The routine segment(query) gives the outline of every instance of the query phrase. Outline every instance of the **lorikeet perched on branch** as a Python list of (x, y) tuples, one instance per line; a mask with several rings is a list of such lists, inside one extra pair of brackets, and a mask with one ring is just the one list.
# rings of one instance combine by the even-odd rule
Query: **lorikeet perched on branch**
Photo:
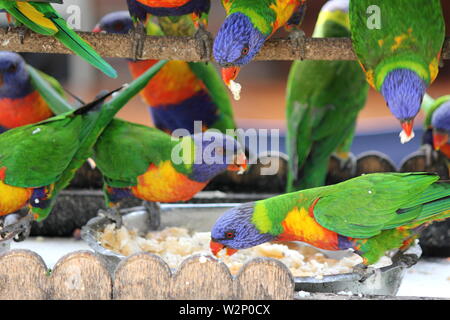
[[(234, 95), (235, 99), (239, 99), (240, 85), (234, 82), (239, 72), (241, 67), (249, 63), (259, 52), (267, 40), (280, 28), (284, 26), (288, 28), (300, 27), (306, 8), (305, 0), (222, 0), (227, 16), (217, 35), (214, 43), (213, 52), (215, 60), (223, 67), (222, 72), (222, 78), (226, 85), (230, 88)], [(293, 38), (295, 40), (299, 40), (299, 33), (297, 32)]]
[[(63, 89), (56, 79), (41, 72), (37, 71), (42, 78), (39, 80), (32, 76), (36, 73), (30, 71), (22, 57), (16, 53), (4, 51), (0, 53), (0, 132), (25, 125), (36, 123), (51, 117), (56, 114), (61, 113), (67, 110), (60, 108), (60, 99), (63, 99), (64, 93)], [(51, 99), (40, 89), (41, 81), (46, 81), (54, 88), (56, 93), (60, 95), (59, 99), (53, 96)]]
[[(364, 106), (367, 98), (368, 86), (363, 72), (356, 61), (295, 61), (292, 66), (288, 82), (287, 95), (287, 148), (289, 156), (289, 163), (287, 191), (290, 192), (324, 185), (327, 174), (330, 155), (342, 145), (351, 146), (358, 113)], [(348, 0), (331, 0), (324, 5), (318, 18), (313, 37), (349, 37)], [(349, 160), (343, 154), (342, 164)]]
[(120, 215), (117, 209), (120, 201), (125, 198), (133, 196), (151, 202), (176, 202), (189, 200), (206, 186), (211, 179), (227, 170), (243, 172), (246, 168), (246, 156), (240, 144), (230, 136), (221, 133), (208, 131), (177, 139), (157, 129), (115, 119), (102, 134), (94, 148), (94, 159), (99, 169), (104, 176), (105, 184), (104, 189), (110, 211), (109, 215), (120, 224)]
[(211, 3), (210, 0), (127, 0), (128, 8), (135, 27), (135, 34), (137, 38), (137, 45), (135, 49), (135, 57), (138, 59), (143, 49), (143, 37), (145, 34), (144, 27), (152, 16), (163, 17), (176, 17), (189, 15), (191, 20), (197, 29), (195, 36), (199, 42), (201, 51), (201, 58), (209, 58), (210, 54), (210, 46), (211, 36), (206, 30)]
[(33, 31), (42, 35), (53, 36), (77, 55), (89, 63), (103, 72), (110, 77), (117, 78), (117, 72), (88, 44), (69, 27), (66, 22), (49, 3), (35, 2), (25, 2), (9, 0), (0, 0), (0, 9), (4, 9), (7, 13), (15, 18), (18, 23), (24, 25)]
[[(227, 91), (213, 65), (204, 63), (190, 63), (182, 61), (170, 61), (149, 83), (141, 93), (142, 98), (149, 108), (156, 127), (166, 132), (170, 133), (177, 129), (185, 129), (194, 134), (194, 121), (201, 121), (204, 130), (212, 128), (217, 129), (224, 133), (228, 129), (235, 129), (236, 127), (233, 117), (231, 102), (228, 96)], [(159, 18), (160, 28), (151, 22), (146, 26), (150, 35), (185, 36), (192, 35), (195, 30), (192, 21), (186, 16), (180, 17), (165, 17)], [(132, 26), (132, 21), (127, 11), (112, 12), (104, 16), (94, 30), (95, 32), (105, 31), (111, 33), (128, 33)], [(135, 79), (158, 61), (156, 60), (145, 60), (143, 61), (129, 61), (129, 67), (132, 75)]]
[(300, 191), (242, 205), (229, 210), (219, 218), (212, 229), (211, 251), (215, 254), (228, 247), (228, 254), (233, 254), (236, 250), (248, 248), (270, 241), (301, 241), (326, 250), (341, 250), (352, 249), (362, 257), (365, 265), (376, 263), (387, 251), (395, 249), (406, 250), (418, 236), (421, 230), (434, 221), (450, 218), (450, 182), (438, 182), (439, 176), (428, 173), (377, 173), (365, 175), (334, 185)]
[(420, 109), (422, 99), (428, 86), (434, 81), (437, 75), (441, 51), (445, 36), (445, 24), (440, 0), (397, 0), (394, 5), (391, 0), (351, 0), (350, 5), (350, 22), (354, 49), (365, 72), (369, 84), (383, 95), (391, 112), (400, 122), (403, 129), (400, 134), (401, 142), (406, 143), (414, 137), (413, 128), (413, 121)]
[[(92, 149), (98, 138), (116, 114), (130, 99), (136, 95), (166, 62), (161, 62), (114, 96), (108, 103), (103, 101), (113, 92), (79, 109), (70, 111), (35, 124), (24, 126), (10, 130), (0, 135), (0, 194), (0, 215), (6, 215), (16, 211), (28, 204), (31, 213), (24, 219), (28, 221), (33, 218), (39, 222), (47, 217), (51, 210), (59, 192), (69, 184), (76, 171), (92, 155)], [(9, 226), (1, 231), (6, 232)]]

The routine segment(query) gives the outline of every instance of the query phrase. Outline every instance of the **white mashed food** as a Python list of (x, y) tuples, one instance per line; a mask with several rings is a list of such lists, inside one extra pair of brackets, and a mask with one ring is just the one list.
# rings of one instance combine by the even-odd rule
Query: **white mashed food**
[(407, 136), (406, 132), (403, 130), (402, 130), (399, 135), (400, 139), (402, 144), (404, 144), (412, 140), (415, 136), (414, 130), (413, 132), (412, 130), (411, 136)]
[(233, 95), (233, 96), (236, 101), (240, 100), (240, 95), (242, 88), (242, 86), (238, 83), (232, 80), (231, 80), (229, 85), (228, 87), (231, 92)]
[[(109, 224), (100, 236), (99, 241), (103, 247), (126, 256), (143, 251), (159, 255), (172, 268), (176, 269), (186, 257), (194, 254), (211, 255), (209, 247), (210, 237), (210, 232), (198, 232), (190, 234), (188, 230), (183, 228), (167, 228), (161, 231), (150, 232), (144, 237), (138, 235), (136, 231), (127, 229), (123, 226), (119, 229), (115, 229), (115, 224)], [(356, 254), (337, 260), (328, 258), (319, 250), (296, 243), (265, 243), (255, 247), (239, 251), (231, 256), (226, 256), (224, 249), (219, 257), (229, 268), (232, 274), (236, 274), (245, 263), (256, 257), (268, 257), (277, 259), (284, 263), (296, 277), (315, 277), (320, 278), (325, 275), (350, 273), (355, 265), (362, 263), (362, 258)]]

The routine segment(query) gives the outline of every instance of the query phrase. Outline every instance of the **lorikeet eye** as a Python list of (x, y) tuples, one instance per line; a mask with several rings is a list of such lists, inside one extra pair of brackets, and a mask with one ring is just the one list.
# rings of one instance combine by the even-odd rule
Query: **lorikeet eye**
[(244, 47), (242, 50), (241, 54), (243, 55), (247, 55), (249, 52), (249, 48), (248, 47)]
[(117, 31), (121, 31), (124, 27), (125, 26), (121, 23), (119, 22), (114, 25), (114, 29)]
[(16, 64), (12, 64), (7, 70), (7, 72), (8, 72), (12, 73), (16, 71), (17, 67), (17, 66)]
[(235, 235), (235, 232), (233, 231), (229, 231), (225, 233), (225, 238), (228, 240), (234, 239)]

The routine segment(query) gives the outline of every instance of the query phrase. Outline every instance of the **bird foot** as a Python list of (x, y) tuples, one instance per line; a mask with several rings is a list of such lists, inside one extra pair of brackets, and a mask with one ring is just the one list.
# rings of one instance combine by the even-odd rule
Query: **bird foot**
[(10, 224), (5, 218), (5, 226), (0, 231), (0, 236), (3, 241), (5, 240), (12, 239), (17, 242), (24, 241), (29, 235), (31, 231), (31, 222), (34, 220), (32, 214), (27, 214), (26, 216), (21, 218), (14, 217)]
[(200, 25), (197, 31), (194, 36), (197, 42), (197, 52), (199, 53), (201, 60), (208, 61), (210, 61), (212, 53), (212, 46), (213, 38), (210, 32), (207, 31), (203, 25)]
[(116, 208), (109, 208), (106, 210), (100, 209), (98, 212), (99, 215), (102, 215), (114, 222), (116, 224), (116, 228), (119, 229), (122, 227), (123, 223), (122, 215), (121, 215), (120, 211)]
[(418, 262), (419, 258), (416, 254), (405, 254), (405, 250), (400, 250), (395, 253), (395, 254), (391, 259), (393, 263), (397, 263), (403, 265), (408, 268), (409, 268), (414, 265)]
[(137, 61), (141, 59), (143, 55), (145, 39), (146, 35), (146, 29), (144, 24), (140, 23), (138, 23), (132, 30), (131, 32), (134, 40), (133, 43), (133, 56), (135, 61)]
[(161, 212), (159, 204), (155, 202), (151, 202), (145, 201), (144, 200), (143, 205), (147, 211), (149, 218), (149, 230), (156, 230), (160, 227), (161, 223)]
[(359, 264), (353, 267), (353, 273), (355, 273), (359, 275), (360, 277), (359, 282), (363, 282), (368, 278), (374, 273), (374, 269), (364, 264)]
[(304, 60), (306, 56), (306, 36), (303, 30), (295, 29), (289, 33), (289, 41), (290, 39), (293, 54), (299, 56), (299, 60)]
[(17, 31), (20, 43), (22, 46), (24, 43), (24, 41), (29, 31), (30, 30), (26, 27), (22, 26), (17, 26), (19, 27), (13, 28)]

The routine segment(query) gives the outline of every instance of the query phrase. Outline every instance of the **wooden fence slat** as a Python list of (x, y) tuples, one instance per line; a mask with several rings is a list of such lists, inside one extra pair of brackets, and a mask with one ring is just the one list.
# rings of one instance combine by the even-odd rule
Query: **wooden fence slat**
[(57, 262), (51, 276), (52, 284), (52, 299), (75, 300), (109, 300), (112, 296), (112, 279), (107, 269), (103, 263), (94, 253), (87, 251), (77, 251), (66, 255)]
[(248, 300), (290, 300), (294, 298), (295, 286), (294, 280), (292, 275), (288, 268), (282, 263), (274, 259), (262, 258), (256, 258), (244, 265), (235, 279), (235, 295), (237, 299)]
[(171, 298), (176, 299), (205, 300), (228, 300), (234, 298), (233, 291), (233, 278), (229, 270), (225, 264), (210, 256), (198, 254), (190, 257), (184, 260), (173, 277), (171, 289)]
[(49, 298), (49, 286), (50, 282), (45, 263), (39, 255), (29, 250), (15, 250), (4, 253), (0, 257), (0, 300), (43, 300)]
[(130, 256), (120, 263), (115, 271), (114, 280), (113, 295), (114, 299), (123, 300), (160, 300), (169, 299), (170, 293), (171, 272), (169, 267), (162, 259), (155, 255), (148, 253), (138, 253)]

